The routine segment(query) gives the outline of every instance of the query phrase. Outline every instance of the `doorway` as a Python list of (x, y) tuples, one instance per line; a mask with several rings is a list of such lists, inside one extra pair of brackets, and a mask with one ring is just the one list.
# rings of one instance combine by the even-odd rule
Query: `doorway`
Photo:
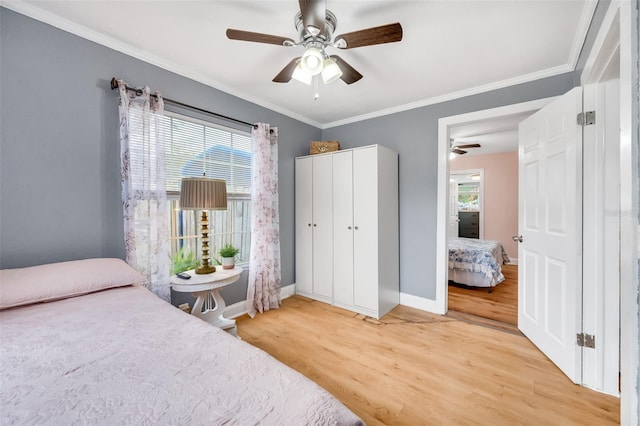
[[(619, 345), (617, 337), (619, 310), (614, 302), (620, 299), (618, 290), (590, 278), (588, 268), (597, 265), (596, 272), (612, 269), (617, 274), (620, 257), (618, 251), (607, 257), (606, 245), (619, 247), (618, 232), (606, 232), (620, 228), (620, 220), (608, 227), (597, 228), (612, 213), (603, 202), (619, 186), (620, 178), (615, 172), (619, 169), (619, 112), (613, 107), (619, 103), (619, 84), (616, 79), (617, 64), (614, 60), (602, 73), (604, 80), (598, 80), (594, 89), (578, 87), (543, 107), (520, 126), (519, 147), (519, 219), (520, 235), (524, 235), (524, 243), (519, 245), (521, 269), (519, 276), (520, 293), (518, 326), (527, 336), (534, 343), (576, 383), (590, 386), (607, 393), (617, 394), (617, 380)], [(497, 109), (442, 119), (441, 138), (447, 138), (452, 126), (470, 119), (477, 119), (476, 113), (486, 116), (505, 111)], [(586, 122), (579, 126), (584, 104), (587, 108), (590, 102), (603, 117), (597, 124)], [(595, 346), (592, 339), (596, 334), (611, 345)], [(591, 337), (591, 343), (576, 344), (575, 335)], [(585, 260), (593, 254), (595, 260), (584, 264), (585, 278), (583, 282), (583, 255)], [(445, 296), (449, 293), (445, 284), (438, 282)], [(597, 333), (591, 335), (590, 321)], [(590, 238), (592, 230), (597, 232), (596, 238)], [(619, 205), (619, 201), (613, 200), (613, 206)], [(516, 105), (509, 108), (519, 108), (523, 105)], [(591, 316), (599, 319), (591, 322)], [(443, 186), (445, 193), (449, 186)]]
[[(457, 227), (451, 226), (448, 235), (450, 254), (448, 284), (448, 315), (469, 322), (518, 333), (517, 328), (517, 309), (518, 297), (517, 274), (517, 244), (511, 238), (518, 233), (518, 153), (518, 124), (532, 113), (528, 112), (457, 124), (449, 128), (454, 140), (475, 148), (465, 150), (455, 156), (450, 155), (449, 168), (450, 191), (449, 214), (452, 222), (456, 222)], [(496, 276), (490, 281), (483, 279), (484, 274), (493, 272)]]

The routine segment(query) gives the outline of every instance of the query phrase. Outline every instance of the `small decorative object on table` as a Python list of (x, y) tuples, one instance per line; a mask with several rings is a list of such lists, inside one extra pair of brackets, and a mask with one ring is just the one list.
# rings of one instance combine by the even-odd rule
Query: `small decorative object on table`
[(340, 141), (310, 141), (310, 155), (331, 152), (340, 150)]
[(219, 252), (221, 259), (221, 263), (224, 269), (233, 269), (235, 266), (235, 257), (240, 250), (229, 243), (228, 243), (222, 247)]

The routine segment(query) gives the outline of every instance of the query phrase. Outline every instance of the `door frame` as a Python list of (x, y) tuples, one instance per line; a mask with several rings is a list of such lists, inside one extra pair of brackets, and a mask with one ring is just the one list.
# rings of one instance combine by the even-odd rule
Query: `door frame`
[(581, 78), (581, 85), (597, 83), (618, 48), (620, 67), (619, 91), (620, 139), (620, 308), (620, 366), (621, 424), (639, 424), (639, 397), (638, 390), (640, 373), (639, 314), (638, 296), (640, 287), (638, 265), (638, 253), (639, 213), (637, 209), (640, 193), (638, 162), (639, 155), (638, 144), (638, 95), (637, 91), (638, 77), (638, 17), (637, 2), (615, 0), (610, 3), (586, 62)]
[(473, 122), (536, 111), (553, 101), (557, 97), (551, 97), (532, 101), (494, 108), (441, 118), (438, 121), (438, 156), (437, 185), (437, 224), (436, 247), (436, 298), (434, 302), (434, 313), (445, 315), (448, 309), (448, 251), (447, 244), (448, 222), (449, 178), (450, 174), (449, 157), (450, 128), (456, 126)]
[[(640, 190), (638, 162), (639, 157), (638, 122), (638, 95), (637, 91), (638, 77), (638, 17), (637, 2), (614, 0), (610, 5), (586, 63), (582, 78), (588, 79), (598, 56), (603, 48), (607, 37), (617, 25), (620, 48), (620, 233), (620, 317), (621, 424), (639, 424), (639, 396), (640, 359), (639, 329), (640, 323), (638, 296), (640, 288), (638, 263), (639, 213), (636, 208), (640, 197)], [(537, 110), (554, 98), (443, 118), (438, 122), (438, 169), (437, 220), (436, 299), (433, 304), (434, 312), (444, 315), (447, 311), (447, 284), (448, 277), (446, 236), (447, 232), (448, 186), (449, 167), (448, 158), (449, 127), (467, 122), (509, 114), (520, 108), (530, 107), (538, 103)]]

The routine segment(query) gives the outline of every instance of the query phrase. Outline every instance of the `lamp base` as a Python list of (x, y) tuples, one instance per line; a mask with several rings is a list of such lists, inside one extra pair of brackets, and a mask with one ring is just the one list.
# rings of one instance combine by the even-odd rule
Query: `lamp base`
[(194, 272), (197, 274), (209, 274), (215, 272), (216, 270), (215, 266), (211, 265), (204, 265), (197, 268), (196, 268)]

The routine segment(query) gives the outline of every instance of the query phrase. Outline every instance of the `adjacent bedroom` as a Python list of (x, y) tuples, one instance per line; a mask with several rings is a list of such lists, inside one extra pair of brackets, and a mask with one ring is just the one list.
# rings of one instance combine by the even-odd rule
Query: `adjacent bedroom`
[(448, 315), (471, 321), (480, 321), (517, 332), (518, 286), (518, 124), (530, 114), (520, 114), (455, 126), (450, 130), (451, 140), (449, 159), (450, 181), (449, 225), (448, 234), (449, 258)]
[[(637, 221), (630, 209), (638, 198), (637, 95), (628, 89), (637, 86), (637, 12), (628, 1), (567, 0), (351, 1), (342, 0), (136, 1), (0, 0), (0, 425), (318, 425), (632, 425), (638, 423), (638, 266)], [(519, 201), (525, 191), (535, 214), (519, 221)], [(518, 122), (527, 124), (523, 138), (518, 137)], [(582, 158), (579, 146), (592, 147)], [(540, 229), (554, 234), (532, 237)]]

